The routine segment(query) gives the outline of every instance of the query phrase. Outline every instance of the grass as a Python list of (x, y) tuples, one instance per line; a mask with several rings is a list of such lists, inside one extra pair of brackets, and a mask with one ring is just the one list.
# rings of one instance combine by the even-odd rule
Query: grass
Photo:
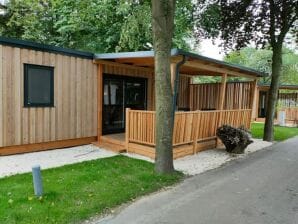
[[(288, 127), (274, 126), (274, 140), (277, 141), (282, 141), (287, 139), (298, 135), (298, 128)], [(255, 138), (263, 138), (263, 132), (264, 134), (263, 128), (264, 130), (264, 124), (262, 123), (252, 123), (252, 129), (251, 127), (252, 136)]]
[(148, 162), (129, 158), (122, 156), (116, 156), (110, 158), (95, 160), (42, 171), (45, 194), (42, 198), (37, 198), (33, 196), (32, 178), (31, 174), (25, 174), (17, 175), (0, 179), (0, 223), (10, 224), (15, 223), (19, 224), (52, 223), (78, 223), (91, 217), (106, 212), (110, 209), (121, 204), (132, 200), (137, 197), (141, 196), (178, 182), (184, 176), (177, 172), (172, 175), (159, 175), (154, 172), (154, 165)]

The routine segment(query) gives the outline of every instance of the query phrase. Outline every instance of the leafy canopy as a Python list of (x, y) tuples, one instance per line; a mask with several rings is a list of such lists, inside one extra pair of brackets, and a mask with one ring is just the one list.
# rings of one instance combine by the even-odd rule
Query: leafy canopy
[[(268, 49), (258, 49), (250, 47), (246, 47), (238, 51), (234, 51), (225, 56), (224, 61), (245, 66), (270, 74), (272, 73), (272, 69), (271, 65), (272, 61), (272, 50)], [(283, 65), (282, 63), (281, 82), (283, 84), (298, 84), (298, 55), (293, 51), (289, 49), (284, 47), (282, 54)], [(270, 76), (259, 80), (263, 83), (270, 84)]]
[(240, 49), (253, 43), (259, 47), (265, 47), (269, 43), (271, 47), (275, 47), (277, 45), (282, 45), (288, 32), (292, 34), (291, 36), (298, 42), (298, 23), (297, 19), (298, 13), (298, 0), (245, 0), (241, 1), (237, 0), (196, 0), (197, 9), (196, 18), (196, 33), (197, 37), (205, 36), (206, 37), (218, 37), (224, 41), (222, 46), (226, 49)]
[[(151, 0), (10, 0), (4, 7), (6, 12), (0, 16), (0, 35), (34, 41), (41, 43), (90, 51), (95, 52), (131, 51), (152, 49), (151, 5)], [(192, 0), (178, 0), (175, 20), (176, 30), (175, 30), (173, 47), (186, 48), (190, 48), (186, 40), (192, 36), (193, 20), (192, 14), (193, 8)]]

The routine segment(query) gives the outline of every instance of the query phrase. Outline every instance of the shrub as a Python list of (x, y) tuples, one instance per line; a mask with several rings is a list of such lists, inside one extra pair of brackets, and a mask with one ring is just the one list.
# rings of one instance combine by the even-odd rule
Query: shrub
[(243, 127), (236, 128), (229, 125), (223, 125), (217, 129), (217, 136), (222, 142), (225, 146), (226, 147), (226, 151), (230, 153), (242, 154), (245, 150), (248, 145), (252, 143), (251, 136), (249, 132)]

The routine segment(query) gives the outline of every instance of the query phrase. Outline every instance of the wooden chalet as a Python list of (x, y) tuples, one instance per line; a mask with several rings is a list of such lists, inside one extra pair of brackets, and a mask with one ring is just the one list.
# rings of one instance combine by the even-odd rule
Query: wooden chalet
[[(229, 124), (235, 126), (243, 126), (250, 128), (252, 117), (252, 110), (257, 89), (257, 79), (264, 75), (254, 70), (233, 65), (177, 49), (173, 49), (171, 53), (171, 78), (173, 93), (178, 92), (175, 117), (173, 140), (173, 150), (174, 158), (181, 157), (199, 152), (199, 151), (216, 147), (217, 143), (216, 130), (221, 124)], [(98, 89), (103, 91), (98, 91), (98, 141), (97, 145), (117, 151), (126, 151), (143, 155), (151, 158), (155, 158), (155, 97), (154, 84), (155, 80), (154, 73), (154, 52), (150, 51), (143, 52), (133, 52), (102, 54), (95, 54), (94, 63), (98, 64)], [(192, 84), (192, 77), (201, 75), (208, 76), (221, 76), (221, 82), (205, 84)], [(248, 82), (227, 82), (229, 77), (246, 77)], [(177, 82), (178, 88), (174, 89)]]
[[(155, 94), (154, 55), (153, 51), (100, 54), (95, 54), (0, 37), (0, 88), (0, 155), (5, 155), (67, 147), (92, 143), (105, 148), (120, 152), (125, 151), (136, 153), (154, 158), (155, 154)], [(254, 70), (230, 64), (177, 49), (173, 49), (171, 53), (171, 79), (173, 90), (177, 95), (173, 142), (174, 158), (192, 154), (206, 149), (213, 148), (217, 145), (216, 128), (223, 124), (250, 127), (257, 88), (257, 79), (264, 75)], [(222, 80), (218, 83), (200, 84), (193, 84), (192, 77), (201, 75), (220, 76)], [(228, 77), (246, 77), (248, 82), (228, 82)]]
[[(277, 118), (280, 111), (285, 111), (285, 121), (287, 125), (292, 126), (298, 126), (298, 85), (281, 85), (279, 88), (277, 108), (276, 109), (276, 118), (275, 123), (278, 124), (278, 120)], [(270, 85), (258, 85), (256, 96), (256, 101), (253, 113), (253, 120), (260, 122), (264, 122), (265, 120), (267, 109), (267, 103), (269, 95), (269, 91)]]

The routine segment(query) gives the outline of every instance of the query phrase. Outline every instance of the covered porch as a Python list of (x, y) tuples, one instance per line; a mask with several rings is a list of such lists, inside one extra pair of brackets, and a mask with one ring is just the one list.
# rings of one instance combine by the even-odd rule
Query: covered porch
[[(173, 94), (177, 93), (173, 140), (173, 149), (174, 159), (196, 153), (200, 151), (216, 147), (219, 143), (216, 137), (216, 129), (223, 124), (229, 124), (236, 127), (243, 126), (249, 129), (251, 121), (257, 86), (257, 79), (264, 75), (254, 70), (241, 67), (180, 50), (174, 49), (171, 53), (171, 79)], [(96, 145), (119, 152), (124, 151), (140, 154), (151, 158), (155, 158), (155, 119), (154, 54), (151, 50), (147, 52), (134, 52), (106, 54), (96, 54), (94, 61), (98, 66), (98, 140)], [(121, 90), (123, 102), (117, 113), (118, 120), (113, 123), (104, 118), (115, 111), (110, 109), (115, 100), (110, 100), (120, 91), (112, 93), (114, 88), (106, 80), (112, 76), (122, 77), (123, 82)], [(132, 93), (134, 99), (138, 99), (140, 95), (140, 89), (133, 91), (127, 87), (126, 77), (144, 78), (146, 84), (143, 90), (145, 96), (141, 98), (145, 104), (135, 104), (128, 100)], [(219, 81), (214, 83), (195, 83), (192, 78), (196, 76), (216, 76), (220, 77)], [(107, 122), (123, 128), (111, 133), (107, 133), (104, 128)], [(231, 76), (245, 78), (245, 81), (230, 80)]]
[[(298, 126), (298, 85), (280, 85), (278, 93), (278, 100), (275, 117), (275, 123), (277, 124), (279, 123), (278, 118), (281, 111), (285, 111), (285, 124), (288, 126), (294, 126), (292, 127)], [(269, 95), (269, 91), (270, 85), (259, 85), (256, 98), (256, 105), (258, 105), (254, 108), (254, 112), (255, 116), (254, 119), (258, 122), (265, 122), (265, 119), (267, 111), (267, 103)]]

